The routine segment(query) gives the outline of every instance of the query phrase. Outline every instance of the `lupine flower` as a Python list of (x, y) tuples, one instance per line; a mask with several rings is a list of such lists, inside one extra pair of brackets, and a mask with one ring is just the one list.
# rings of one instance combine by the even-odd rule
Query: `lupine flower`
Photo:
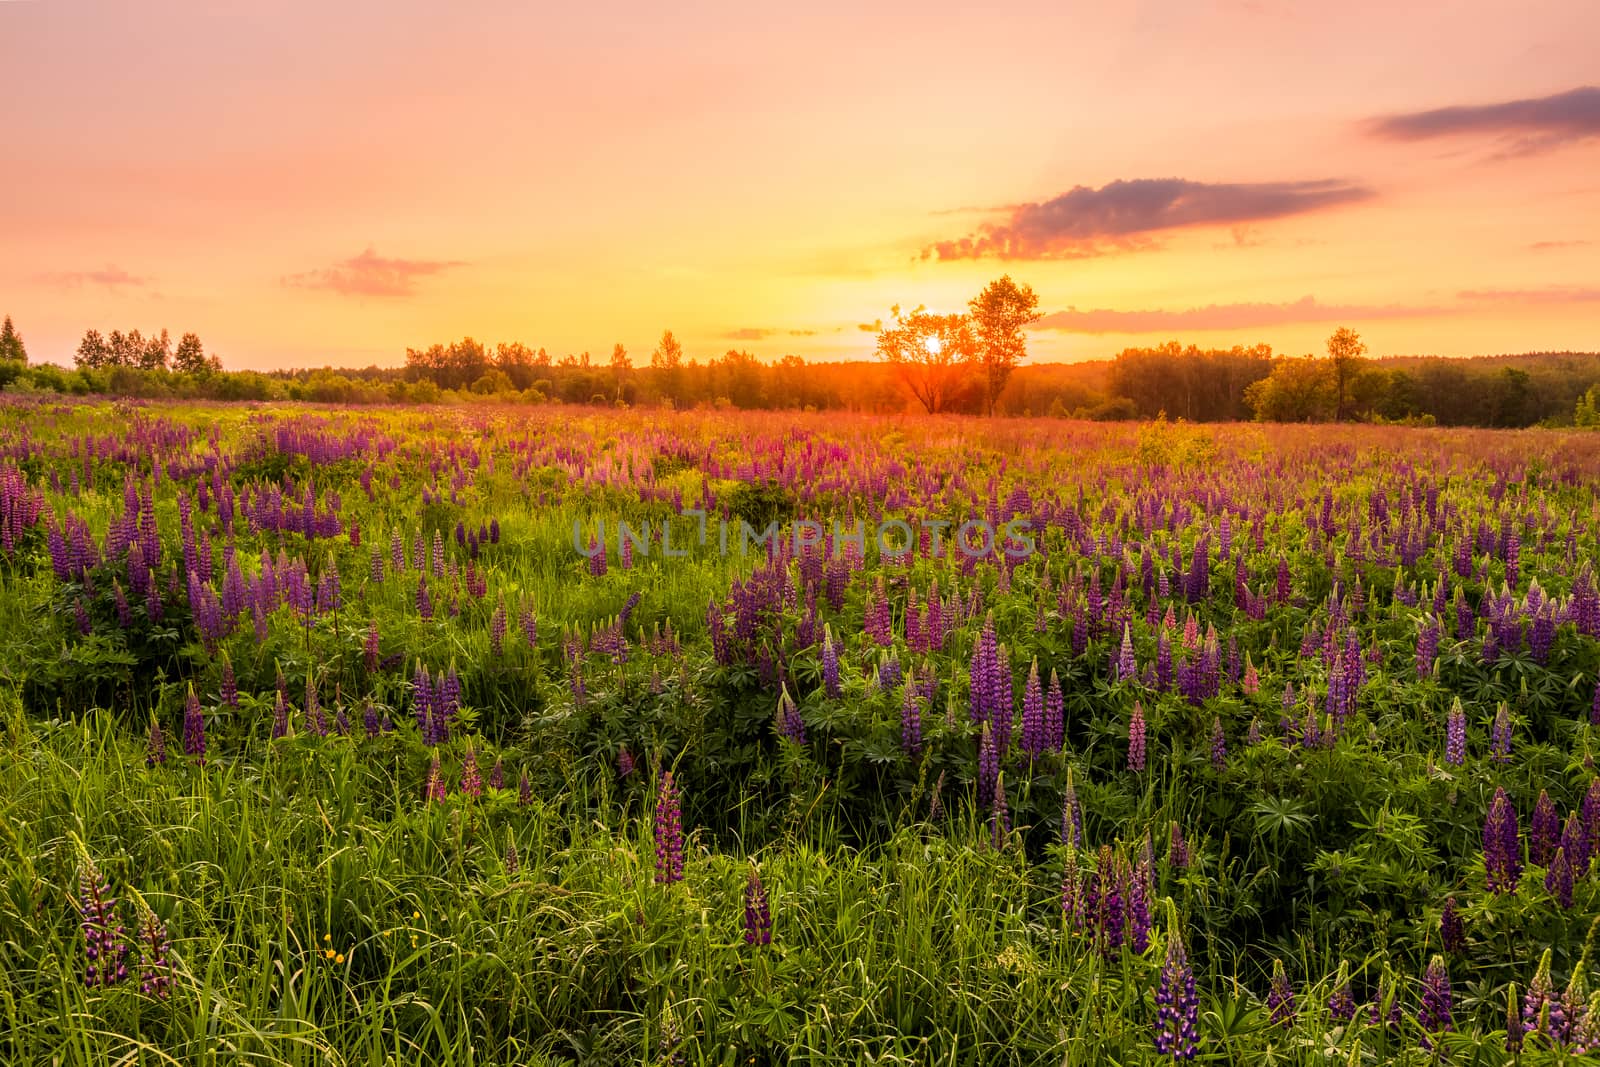
[(1266, 1003), (1268, 1008), (1271, 1022), (1277, 1025), (1291, 1025), (1297, 1014), (1294, 991), (1286, 975), (1281, 959), (1275, 959), (1269, 992)]
[(1047, 746), (1053, 749), (1061, 747), (1064, 742), (1064, 697), (1056, 670), (1052, 668), (1044, 704), (1044, 733)]
[(78, 907), (85, 944), (86, 964), (84, 973), (85, 985), (90, 988), (111, 986), (127, 978), (126, 958), (130, 949), (124, 938), (124, 929), (116, 917), (116, 900), (110, 896), (111, 886), (91, 859), (85, 854), (80, 862)]
[(671, 770), (661, 772), (655, 808), (654, 827), (656, 854), (656, 883), (669, 884), (683, 879), (684, 863), (680, 797)]
[(147, 741), (145, 761), (147, 767), (152, 768), (158, 765), (165, 764), (167, 758), (165, 738), (158, 719), (153, 715)]
[(205, 723), (198, 699), (191, 685), (185, 704), (183, 735), (184, 750), (186, 755), (194, 757), (199, 764), (204, 765), (206, 748)]
[(1580, 812), (1576, 810), (1569, 812), (1564, 824), (1560, 843), (1560, 847), (1565, 851), (1575, 878), (1581, 878), (1588, 873), (1591, 858), (1589, 842), (1582, 823)]
[(1559, 845), (1561, 830), (1560, 817), (1547, 791), (1542, 789), (1529, 822), (1529, 859), (1535, 866), (1548, 866), (1555, 851)]
[(270, 736), (275, 740), (287, 736), (289, 729), (289, 718), (285, 687), (286, 683), (280, 670), (278, 675), (275, 699), (273, 723)]
[(989, 808), (993, 806), (995, 787), (999, 774), (1000, 757), (996, 746), (994, 733), (989, 722), (985, 721), (982, 725), (978, 758), (977, 798), (981, 808)]
[(1387, 1002), (1387, 1025), (1391, 1028), (1398, 1028), (1401, 1020), (1401, 1009), (1398, 996), (1392, 984), (1381, 982), (1369, 1007), (1368, 1016), (1368, 1024), (1374, 1027), (1378, 1026), (1382, 1018), (1382, 1006)]
[(307, 673), (304, 712), (309, 731), (316, 736), (327, 736), (327, 722), (325, 714), (320, 703), (318, 692), (315, 683), (314, 676)]
[(140, 927), (141, 972), (140, 976), (141, 992), (160, 1000), (168, 999), (172, 978), (172, 967), (168, 955), (167, 929), (164, 923), (146, 905)]
[(516, 874), (520, 868), (520, 856), (514, 840), (508, 840), (504, 860), (504, 867), (507, 875)]
[(1214, 718), (1211, 736), (1211, 762), (1214, 768), (1220, 771), (1225, 769), (1227, 761), (1227, 752), (1225, 738), (1222, 725), (1219, 716)]
[(1338, 1023), (1349, 1023), (1354, 1017), (1356, 1008), (1348, 975), (1348, 964), (1341, 961), (1333, 992), (1330, 997), (1328, 1006), (1331, 1018)]
[(1464, 764), (1466, 747), (1466, 718), (1458, 696), (1454, 701), (1448, 715), (1445, 759), (1447, 763), (1458, 766)]
[(238, 709), (238, 691), (233, 668), (230, 660), (224, 659), (221, 671), (221, 677), (219, 691), (221, 703), (234, 709)]
[(1463, 920), (1457, 910), (1454, 897), (1447, 899), (1441, 913), (1440, 922), (1440, 932), (1441, 946), (1446, 953), (1460, 953), (1465, 947), (1465, 936)]
[(1129, 943), (1133, 952), (1140, 955), (1148, 949), (1151, 924), (1151, 898), (1153, 894), (1152, 873), (1148, 859), (1142, 856), (1131, 867), (1126, 894), (1126, 904), (1128, 916)]
[(1128, 769), (1135, 772), (1144, 771), (1146, 762), (1146, 726), (1141, 703), (1136, 700), (1130, 721), (1127, 763)]
[(1168, 860), (1169, 866), (1175, 870), (1182, 870), (1188, 867), (1191, 859), (1189, 847), (1178, 821), (1174, 820), (1170, 823)]
[[(1437, 1034), (1452, 1029), (1452, 991), (1448, 972), (1441, 956), (1435, 955), (1431, 960), (1422, 979), (1422, 994), (1418, 1014), (1419, 1025), (1430, 1034)], [(1424, 1047), (1432, 1048), (1431, 1040), (1425, 1036), (1423, 1040)]]
[(624, 745), (618, 750), (617, 763), (619, 777), (627, 778), (635, 771), (636, 762), (634, 757), (628, 748)]
[(482, 795), (483, 787), (475, 753), (470, 743), (467, 747), (463, 762), (461, 792), (470, 798), (476, 799)]
[(520, 773), (518, 791), (518, 805), (522, 807), (530, 806), (532, 802), (531, 785), (529, 778), (525, 770)]
[(1259, 718), (1253, 716), (1246, 732), (1246, 741), (1247, 745), (1253, 747), (1261, 743), (1261, 732)]
[(1008, 803), (1005, 791), (1003, 773), (996, 777), (993, 803), (990, 814), (991, 846), (996, 852), (1002, 850), (1009, 834), (1011, 826)]
[(1483, 834), (1484, 858), (1489, 892), (1507, 894), (1515, 893), (1522, 869), (1519, 826), (1516, 812), (1503, 788), (1497, 788), (1486, 819)]
[(442, 770), (440, 758), (436, 751), (432, 758), (425, 788), (426, 798), (429, 802), (445, 800), (448, 794), (447, 786)]
[(1562, 909), (1570, 909), (1573, 904), (1574, 877), (1572, 868), (1566, 857), (1565, 850), (1558, 847), (1545, 875), (1544, 886)]
[(942, 800), (942, 790), (945, 778), (945, 772), (941, 771), (930, 794), (928, 818), (930, 822), (937, 821), (941, 818), (944, 812)]
[(1117, 681), (1134, 681), (1137, 676), (1137, 665), (1129, 626), (1124, 625), (1122, 638), (1117, 663)]
[(840, 674), (840, 666), (837, 651), (833, 641), (830, 627), (825, 625), (821, 662), (826, 695), (831, 699), (836, 699), (841, 695)]
[(366, 736), (370, 738), (378, 736), (382, 731), (382, 725), (376, 707), (369, 698), (365, 704), (363, 718), (363, 728)]
[(1512, 738), (1512, 727), (1507, 706), (1503, 701), (1498, 708), (1491, 731), (1491, 758), (1497, 763), (1505, 764), (1510, 762)]
[(1060, 834), (1062, 843), (1075, 848), (1081, 848), (1083, 843), (1083, 812), (1076, 792), (1072, 771), (1069, 766), (1062, 799), (1062, 814)]
[(1075, 930), (1082, 930), (1086, 917), (1086, 905), (1083, 878), (1079, 867), (1077, 848), (1068, 843), (1063, 864), (1062, 890), (1061, 897), (1063, 914)]
[(767, 894), (757, 871), (752, 864), (744, 894), (744, 909), (745, 941), (747, 945), (756, 946), (770, 945), (772, 937), (772, 923)]
[(1521, 1028), (1523, 1034), (1542, 1034), (1559, 1045), (1565, 1039), (1565, 1028), (1551, 974), (1552, 949), (1546, 948), (1522, 1001)]
[(1176, 919), (1175, 909), (1169, 908), (1166, 952), (1155, 996), (1157, 1019), (1154, 1044), (1158, 1052), (1175, 1060), (1193, 1060), (1198, 1053), (1198, 1000), (1194, 975), (1186, 953)]
[(1514, 1054), (1522, 1050), (1524, 1026), (1517, 994), (1516, 985), (1513, 981), (1508, 987), (1507, 994), (1506, 1027), (1505, 1045), (1508, 1052)]
[(901, 704), (901, 739), (903, 751), (914, 757), (920, 753), (922, 746), (922, 735), (921, 712), (916, 687), (908, 685), (903, 688)]
[(1021, 744), (1024, 752), (1032, 759), (1038, 759), (1049, 747), (1045, 736), (1044, 697), (1039, 677), (1037, 657), (1032, 662), (1023, 697), (1022, 730)]
[(1110, 845), (1101, 845), (1093, 883), (1097, 885), (1096, 916), (1102, 954), (1108, 959), (1115, 958), (1124, 943), (1126, 913), (1122, 883), (1118, 876), (1116, 859)]

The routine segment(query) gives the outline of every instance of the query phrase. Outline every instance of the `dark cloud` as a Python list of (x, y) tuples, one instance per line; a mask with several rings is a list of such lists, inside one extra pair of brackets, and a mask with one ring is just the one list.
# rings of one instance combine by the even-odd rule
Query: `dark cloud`
[(1386, 139), (1411, 141), (1459, 135), (1492, 135), (1509, 141), (1502, 154), (1517, 155), (1600, 136), (1600, 87), (1587, 86), (1548, 96), (1502, 102), (1494, 104), (1457, 106), (1393, 115), (1371, 121), (1370, 132)]
[(882, 331), (882, 320), (880, 319), (870, 323), (858, 323), (856, 329), (862, 332), (869, 333), (877, 333)]
[(1079, 310), (1074, 308), (1045, 315), (1032, 328), (1087, 334), (1160, 332), (1179, 330), (1207, 330), (1253, 328), (1308, 322), (1406, 317), (1429, 314), (1441, 309), (1398, 306), (1323, 305), (1309, 295), (1295, 302), (1217, 304), (1185, 309), (1118, 310), (1106, 309)]
[(464, 264), (460, 261), (414, 260), (388, 258), (377, 255), (371, 246), (360, 254), (327, 268), (286, 276), (282, 283), (293, 287), (328, 290), (345, 295), (374, 296), (408, 296), (415, 293), (417, 280)]
[(41, 281), (66, 288), (77, 288), (87, 285), (97, 285), (113, 290), (123, 287), (144, 287), (150, 284), (150, 278), (134, 275), (119, 267), (109, 265), (100, 269), (81, 271), (48, 273), (39, 276)]
[(924, 251), (924, 257), (948, 260), (993, 256), (1004, 259), (1073, 259), (1155, 247), (1155, 234), (1187, 228), (1210, 226), (1246, 227), (1249, 223), (1301, 214), (1370, 198), (1374, 193), (1366, 188), (1337, 179), (1243, 183), (1209, 183), (1173, 178), (1118, 180), (1097, 189), (1081, 185), (1044, 203), (1024, 204), (1011, 209), (1006, 221), (986, 225), (967, 237), (935, 243)]

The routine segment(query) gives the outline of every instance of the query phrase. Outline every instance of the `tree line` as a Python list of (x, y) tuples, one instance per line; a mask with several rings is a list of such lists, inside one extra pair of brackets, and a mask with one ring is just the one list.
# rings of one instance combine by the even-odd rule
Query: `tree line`
[(1111, 360), (1026, 366), (1026, 326), (1038, 316), (1033, 291), (1005, 277), (991, 283), (959, 314), (893, 310), (876, 332), (877, 360), (813, 363), (791, 354), (770, 363), (737, 348), (707, 359), (691, 358), (670, 329), (638, 364), (621, 343), (603, 360), (586, 353), (555, 356), (520, 342), (485, 343), (469, 338), (407, 350), (402, 367), (226, 372), (193, 332), (172, 343), (169, 333), (87, 331), (74, 354), (75, 369), (29, 363), (23, 339), (8, 316), (0, 327), (0, 388), (17, 391), (237, 400), (283, 399), (343, 403), (513, 402), (761, 409), (798, 409), (1048, 416), (1103, 420), (1166, 417), (1194, 421), (1382, 421), (1506, 427), (1600, 423), (1600, 353), (1561, 352), (1457, 359), (1397, 356), (1371, 360), (1359, 335), (1341, 327), (1328, 340), (1325, 356), (1281, 356), (1265, 344), (1210, 350), (1177, 342), (1124, 350)]

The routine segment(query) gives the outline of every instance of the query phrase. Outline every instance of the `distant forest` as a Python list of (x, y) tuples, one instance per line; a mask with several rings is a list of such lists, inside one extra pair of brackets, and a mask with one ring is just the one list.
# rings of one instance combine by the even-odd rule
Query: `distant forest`
[[(408, 350), (402, 367), (229, 372), (189, 333), (173, 351), (164, 331), (157, 337), (87, 334), (74, 369), (28, 362), (23, 342), (8, 318), (0, 344), (0, 387), (11, 393), (115, 394), (147, 397), (371, 403), (493, 402), (835, 410), (895, 413), (922, 410), (904, 368), (887, 360), (810, 363), (792, 355), (770, 363), (738, 349), (708, 360), (686, 359), (671, 332), (638, 367), (620, 345), (602, 362), (585, 354), (556, 357), (517, 343), (489, 346), (471, 339)], [(1175, 342), (1125, 350), (1110, 360), (1016, 365), (993, 400), (995, 414), (1107, 420), (1165, 417), (1195, 422), (1360, 420), (1499, 427), (1595, 425), (1600, 398), (1600, 352), (1544, 352), (1464, 358), (1397, 356), (1368, 359), (1354, 334), (1341, 329), (1329, 342), (1346, 337), (1351, 347), (1327, 356), (1283, 357), (1264, 345), (1210, 350)], [(981, 414), (987, 406), (985, 377), (978, 372), (956, 375), (938, 411)]]

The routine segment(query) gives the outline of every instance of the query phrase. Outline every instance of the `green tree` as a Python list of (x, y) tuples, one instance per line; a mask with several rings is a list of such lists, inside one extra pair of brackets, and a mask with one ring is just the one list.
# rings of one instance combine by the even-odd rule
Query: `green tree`
[(1600, 383), (1590, 387), (1584, 395), (1578, 400), (1574, 414), (1574, 423), (1576, 427), (1593, 429), (1600, 428)]
[(178, 373), (203, 376), (212, 372), (212, 365), (206, 358), (201, 341), (195, 333), (189, 332), (183, 335), (175, 349), (172, 358), (172, 369)]
[(1309, 356), (1281, 360), (1269, 376), (1252, 383), (1244, 391), (1244, 401), (1251, 408), (1257, 421), (1287, 422), (1322, 421), (1334, 413), (1334, 386), (1330, 366)]
[(682, 371), (683, 350), (670, 329), (664, 332), (660, 341), (651, 356), (651, 366), (658, 390), (663, 397), (671, 401), (674, 406), (681, 406), (683, 398)]
[(27, 364), (27, 355), (23, 339), (14, 327), (12, 320), (8, 314), (0, 328), (0, 361), (22, 365)]
[(996, 402), (1012, 373), (1027, 354), (1023, 328), (1040, 318), (1037, 296), (1030, 287), (1017, 285), (1008, 274), (991, 282), (969, 302), (971, 321), (976, 343), (976, 354), (984, 374), (986, 414), (993, 416)]
[(1327, 350), (1333, 371), (1335, 403), (1334, 415), (1335, 421), (1344, 421), (1349, 413), (1349, 399), (1350, 387), (1361, 366), (1361, 358), (1367, 351), (1367, 346), (1361, 341), (1358, 333), (1346, 327), (1341, 327), (1327, 339)]
[(110, 346), (105, 338), (96, 330), (90, 329), (81, 340), (74, 357), (75, 364), (80, 368), (100, 369), (111, 365), (112, 355)]
[(920, 306), (906, 316), (897, 305), (892, 308), (893, 325), (878, 330), (877, 356), (893, 367), (898, 377), (930, 415), (945, 411), (960, 388), (976, 356), (978, 343), (968, 316), (961, 314), (932, 314)]

